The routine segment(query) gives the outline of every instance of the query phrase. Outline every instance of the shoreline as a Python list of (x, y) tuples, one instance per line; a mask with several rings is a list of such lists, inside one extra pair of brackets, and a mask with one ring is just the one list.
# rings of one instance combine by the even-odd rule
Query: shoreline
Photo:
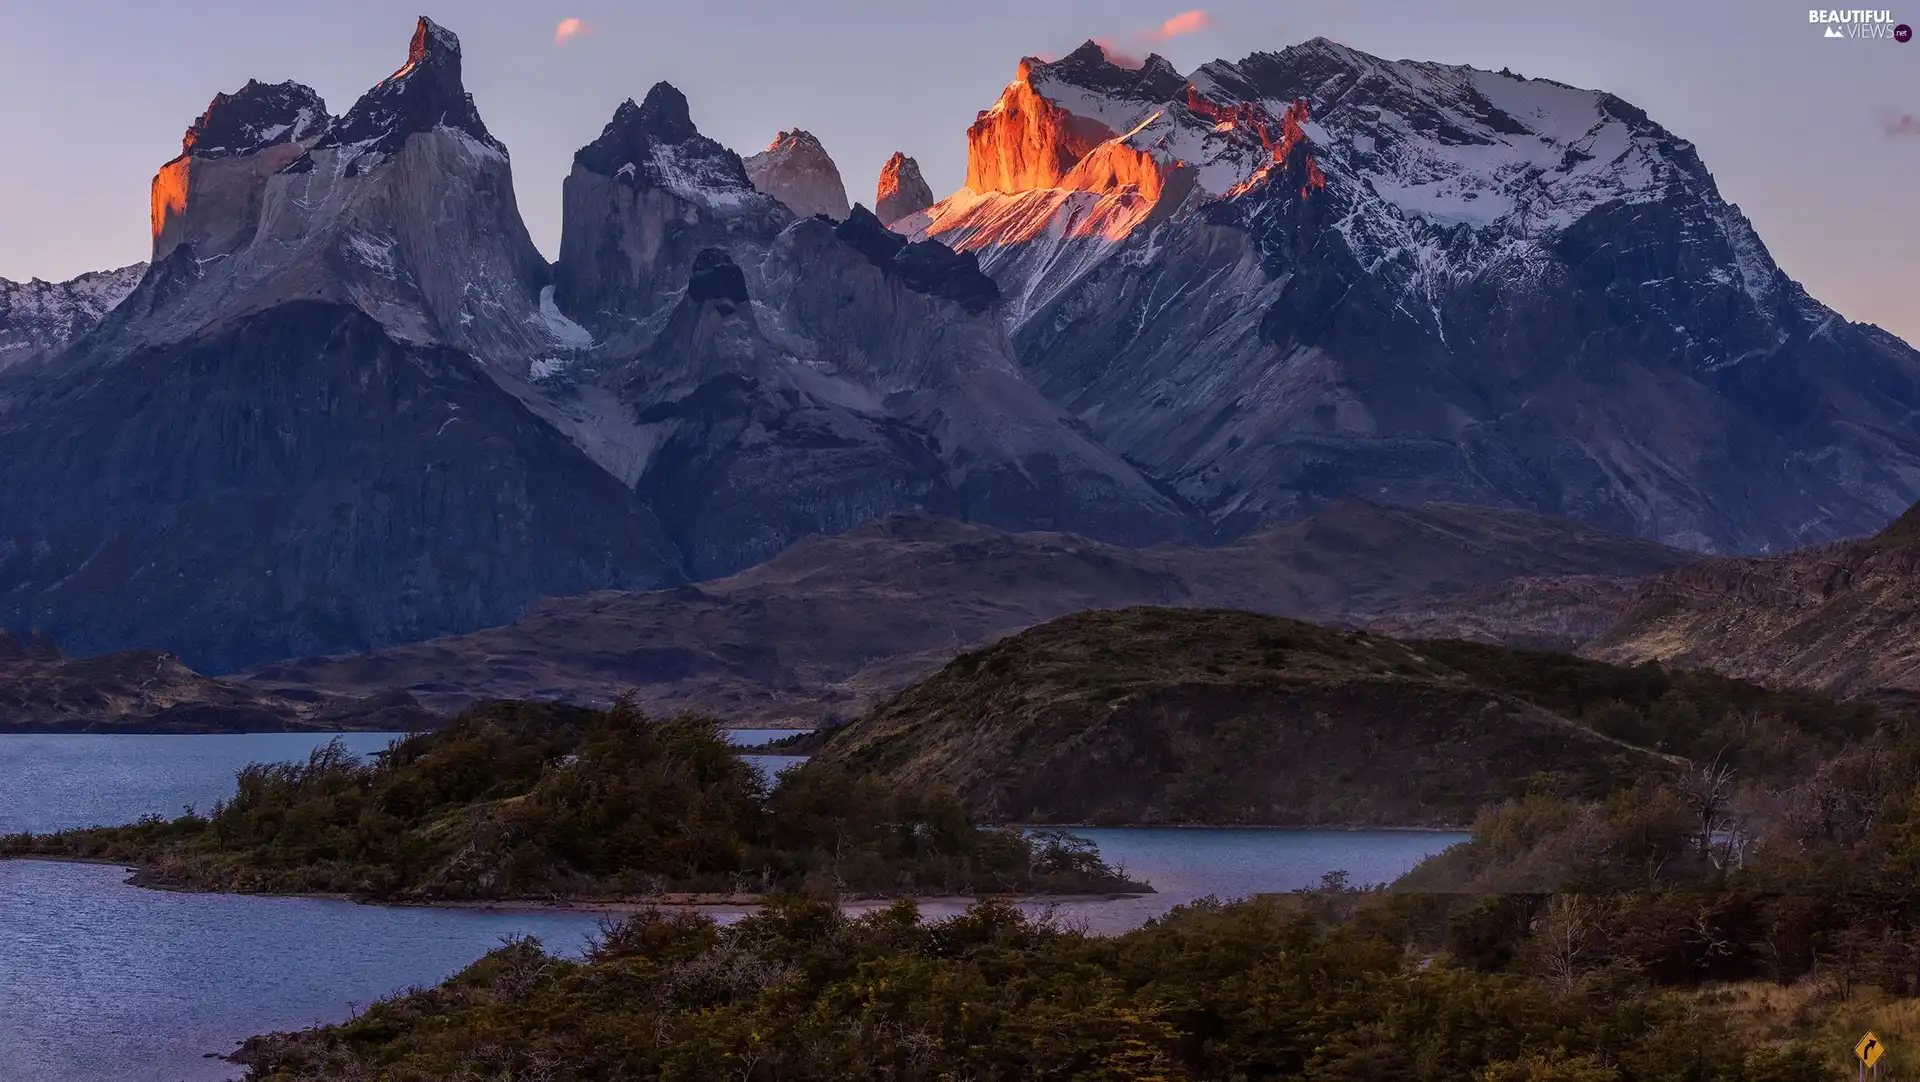
[[(614, 898), (378, 899), (342, 893), (306, 892), (279, 893), (206, 890), (141, 881), (142, 867), (113, 859), (35, 854), (0, 857), (0, 863), (12, 860), (81, 865), (118, 867), (128, 874), (122, 885), (166, 893), (257, 898), (278, 898), (333, 901), (384, 908), (412, 908), (531, 913), (623, 916), (654, 909), (674, 909), (690, 911), (745, 911), (763, 906), (768, 895), (759, 893), (702, 892), (669, 892), (661, 895)], [(872, 910), (906, 899), (926, 904), (968, 904), (990, 898), (1006, 898), (1023, 903), (1069, 903), (1104, 902), (1150, 897), (1160, 893), (1147, 884), (1144, 891), (1079, 892), (1058, 894), (1000, 893), (913, 895), (848, 894), (837, 899), (842, 909)]]
[[(98, 867), (116, 867), (127, 874), (125, 886), (174, 894), (208, 894), (230, 898), (302, 898), (311, 902), (348, 902), (354, 906), (374, 906), (389, 909), (470, 909), (487, 913), (598, 913), (602, 915), (631, 915), (647, 909), (690, 909), (694, 911), (748, 909), (764, 906), (768, 894), (681, 890), (631, 898), (421, 898), (389, 900), (311, 890), (274, 894), (252, 890), (205, 890), (156, 882), (141, 882), (143, 867), (120, 859), (24, 854), (20, 856), (0, 856), (0, 864), (15, 859), (45, 863), (76, 863)], [(1011, 898), (1017, 902), (1122, 902), (1128, 898), (1151, 898), (1159, 891), (1144, 883), (1146, 890), (1114, 890), (1065, 894), (1026, 894), (1017, 890), (979, 894), (846, 894), (839, 899), (842, 908), (876, 909), (907, 900), (924, 904), (966, 906), (987, 898)]]

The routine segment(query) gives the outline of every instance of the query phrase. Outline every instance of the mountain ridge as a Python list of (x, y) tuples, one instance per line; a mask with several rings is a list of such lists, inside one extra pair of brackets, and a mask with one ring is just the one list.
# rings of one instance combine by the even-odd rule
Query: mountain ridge
[(1361, 624), (1409, 598), (1447, 598), (1518, 575), (1597, 568), (1637, 575), (1682, 565), (1691, 555), (1527, 514), (1458, 507), (1384, 508), (1349, 499), (1327, 506), (1305, 521), (1275, 527), (1223, 548), (1167, 545), (1131, 550), (1061, 533), (1012, 533), (919, 513), (882, 518), (841, 535), (807, 538), (762, 564), (725, 578), (651, 593), (602, 592), (541, 602), (515, 624), (351, 657), (290, 659), (255, 668), (242, 677), (269, 690), (361, 695), (388, 688), (405, 689), (436, 709), (453, 710), (479, 698), (556, 698), (603, 703), (629, 687), (656, 714), (692, 709), (735, 723), (814, 724), (860, 714), (963, 651), (1070, 612), (1140, 604), (1239, 607), (1304, 618), (1344, 618)]

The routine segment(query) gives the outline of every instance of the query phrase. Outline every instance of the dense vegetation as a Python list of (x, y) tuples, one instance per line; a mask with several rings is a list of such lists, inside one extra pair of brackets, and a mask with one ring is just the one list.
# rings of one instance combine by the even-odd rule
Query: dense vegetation
[(374, 1004), (350, 1022), (303, 1033), (256, 1038), (241, 1052), (254, 1082), (335, 1079), (754, 1080), (1155, 1080), (1301, 1079), (1430, 1082), (1805, 1082), (1828, 1077), (1818, 1056), (1801, 1043), (1747, 1040), (1725, 1017), (1686, 992), (1621, 995), (1618, 983), (1581, 980), (1565, 986), (1424, 957), (1415, 950), (1417, 922), (1390, 906), (1365, 906), (1342, 922), (1275, 899), (1195, 906), (1111, 940), (1065, 931), (990, 902), (942, 923), (920, 923), (909, 903), (855, 920), (818, 901), (787, 897), (730, 929), (698, 918), (647, 912), (609, 930), (582, 960), (554, 959), (528, 940), (507, 944), (443, 985)]
[[(381, 1001), (342, 1025), (254, 1039), (243, 1052), (252, 1080), (501, 1078), (824, 1079), (1407, 1079), (1432, 1082), (1806, 1082), (1851, 1077), (1851, 1044), (1869, 1028), (1892, 1046), (1882, 1076), (1901, 1079), (1920, 1059), (1920, 739), (1895, 718), (1783, 783), (1743, 771), (1732, 753), (1645, 776), (1595, 799), (1539, 789), (1483, 813), (1471, 841), (1423, 864), (1390, 891), (1347, 892), (1334, 876), (1323, 893), (1195, 905), (1113, 939), (1091, 938), (988, 902), (951, 921), (922, 924), (909, 904), (851, 919), (826, 901), (786, 895), (732, 929), (695, 917), (647, 913), (608, 929), (583, 959), (553, 958), (528, 941), (507, 944), (442, 986)], [(1773, 732), (1753, 710), (1787, 707), (1734, 686), (1725, 710), (1706, 709), (1715, 681), (1637, 670), (1608, 693), (1642, 717), (1683, 708), (1767, 746), (1783, 731), (1814, 743), (1851, 714), (1821, 712)], [(1538, 682), (1531, 695), (1587, 697), (1580, 680), (1605, 672), (1577, 667)]]
[(45, 855), (118, 860), (138, 865), (142, 883), (204, 890), (341, 893), (387, 899), (656, 896), (671, 892), (754, 893), (780, 889), (871, 892), (1094, 891), (1127, 887), (1087, 843), (1063, 836), (976, 829), (950, 793), (900, 790), (823, 767), (788, 771), (770, 791), (758, 770), (721, 737), (712, 721), (690, 715), (651, 722), (625, 702), (603, 712), (548, 704), (498, 703), (470, 710), (439, 731), (411, 736), (367, 763), (331, 743), (299, 763), (250, 766), (239, 774), (236, 794), (206, 814), (58, 834), (0, 839), (0, 855)]
[(1455, 642), (1407, 642), (1242, 612), (1139, 608), (1068, 616), (965, 655), (868, 716), (835, 730), (816, 752), (818, 760), (911, 785), (951, 787), (983, 818), (1029, 822), (1156, 822), (1427, 825), (1467, 824), (1484, 807), (1534, 791), (1596, 799), (1644, 777), (1680, 773), (1687, 762), (1726, 752), (1752, 777), (1787, 778), (1880, 724), (1876, 709), (1702, 674), (1610, 665), (1553, 654)]

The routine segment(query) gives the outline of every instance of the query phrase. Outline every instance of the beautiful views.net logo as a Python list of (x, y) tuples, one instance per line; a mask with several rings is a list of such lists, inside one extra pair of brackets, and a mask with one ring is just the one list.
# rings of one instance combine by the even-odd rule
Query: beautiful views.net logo
[(1809, 9), (1809, 24), (1824, 26), (1823, 37), (1865, 40), (1891, 40), (1904, 43), (1911, 39), (1911, 28), (1905, 24), (1896, 24), (1890, 10), (1858, 9), (1833, 10)]

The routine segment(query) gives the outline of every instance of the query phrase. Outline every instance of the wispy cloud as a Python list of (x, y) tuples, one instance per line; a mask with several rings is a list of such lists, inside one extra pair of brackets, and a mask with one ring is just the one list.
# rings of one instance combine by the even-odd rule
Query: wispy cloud
[(1130, 50), (1130, 48), (1120, 46), (1113, 38), (1094, 38), (1095, 43), (1100, 46), (1109, 62), (1124, 68), (1137, 69), (1144, 66), (1144, 59)]
[(1143, 39), (1153, 41), (1163, 41), (1211, 29), (1216, 24), (1213, 18), (1207, 11), (1195, 9), (1184, 12), (1167, 19), (1158, 28), (1142, 31), (1138, 34)]
[(567, 17), (559, 22), (554, 33), (554, 42), (556, 46), (561, 46), (578, 37), (591, 35), (597, 32), (597, 28), (576, 17)]
[(1881, 116), (1880, 121), (1883, 132), (1889, 137), (1920, 136), (1920, 117), (1910, 113), (1898, 113), (1886, 110)]

